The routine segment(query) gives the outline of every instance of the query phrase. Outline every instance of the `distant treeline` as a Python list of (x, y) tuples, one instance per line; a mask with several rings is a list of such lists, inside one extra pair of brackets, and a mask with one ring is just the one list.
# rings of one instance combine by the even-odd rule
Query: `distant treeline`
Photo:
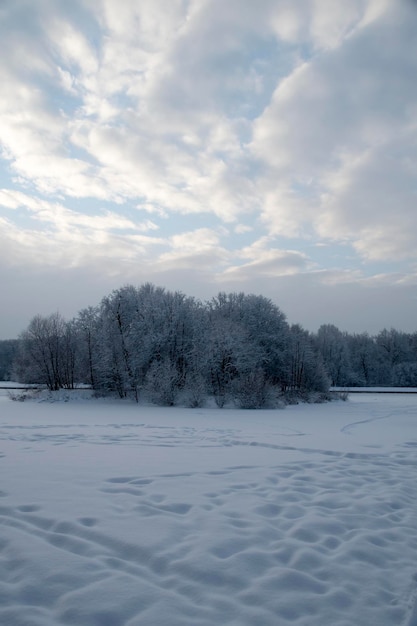
[(7, 381), (13, 379), (13, 366), (19, 344), (19, 340), (0, 340), (0, 380), (5, 380)]
[(170, 405), (180, 402), (189, 406), (200, 406), (209, 394), (220, 407), (231, 401), (243, 408), (256, 408), (274, 405), (278, 400), (320, 399), (326, 396), (330, 385), (343, 386), (417, 386), (417, 333), (408, 334), (393, 330), (384, 330), (375, 336), (343, 333), (333, 325), (322, 325), (316, 334), (308, 332), (299, 325), (290, 325), (279, 308), (266, 297), (239, 293), (223, 293), (204, 303), (178, 292), (171, 292), (150, 283), (137, 287), (129, 285), (114, 291), (97, 306), (84, 309), (72, 320), (67, 321), (58, 313), (33, 318), (17, 341), (0, 341), (0, 378), (17, 380), (24, 383), (42, 383), (52, 390), (69, 389), (80, 383), (86, 383), (99, 393), (116, 393), (121, 397), (145, 398), (157, 404)]

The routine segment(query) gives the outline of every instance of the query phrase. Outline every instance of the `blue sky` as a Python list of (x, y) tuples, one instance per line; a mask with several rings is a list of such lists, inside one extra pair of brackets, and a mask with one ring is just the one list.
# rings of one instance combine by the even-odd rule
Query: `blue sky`
[(149, 281), (206, 300), (221, 290), (261, 293), (276, 302), (290, 319), (314, 331), (321, 323), (334, 323), (343, 330), (375, 332), (389, 326), (408, 331), (417, 330), (417, 9), (414, 2), (383, 0), (114, 0), (4, 0), (0, 5), (0, 261), (1, 265), (0, 338), (16, 337), (36, 313), (46, 314), (58, 310), (68, 318), (123, 284)]

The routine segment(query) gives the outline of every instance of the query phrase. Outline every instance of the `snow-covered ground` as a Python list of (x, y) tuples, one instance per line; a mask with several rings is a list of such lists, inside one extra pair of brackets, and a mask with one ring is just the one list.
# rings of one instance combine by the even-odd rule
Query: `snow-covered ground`
[(348, 402), (289, 407), (275, 411), (244, 411), (209, 409), (161, 409), (114, 402), (84, 401), (61, 403), (11, 402), (4, 391), (0, 395), (0, 622), (4, 626), (222, 626), (417, 626), (415, 603), (417, 580), (417, 395), (352, 395)]

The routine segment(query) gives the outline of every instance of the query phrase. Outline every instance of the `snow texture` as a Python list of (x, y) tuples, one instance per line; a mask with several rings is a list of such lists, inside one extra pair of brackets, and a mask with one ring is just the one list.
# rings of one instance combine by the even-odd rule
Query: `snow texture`
[(3, 390), (0, 399), (0, 623), (9, 626), (212, 626), (222, 624), (237, 626), (416, 626), (417, 552), (417, 396), (405, 394), (352, 396), (348, 402), (289, 407), (280, 411), (244, 411), (209, 409), (162, 409), (117, 402), (79, 400), (65, 403), (11, 402)]

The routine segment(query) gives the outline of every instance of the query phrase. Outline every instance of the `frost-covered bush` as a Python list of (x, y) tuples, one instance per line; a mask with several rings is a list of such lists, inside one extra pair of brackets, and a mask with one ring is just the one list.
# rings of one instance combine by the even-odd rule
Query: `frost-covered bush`
[(417, 387), (417, 363), (399, 363), (393, 367), (392, 374), (392, 385), (402, 387)]
[(8, 398), (13, 401), (16, 401), (23, 402), (28, 399), (32, 399), (33, 397), (33, 392), (32, 392), (25, 390), (9, 390), (7, 393)]
[(188, 377), (185, 389), (181, 394), (182, 401), (188, 408), (199, 408), (205, 405), (207, 394), (207, 384), (205, 378), (201, 375), (197, 373)]
[(174, 406), (179, 393), (179, 383), (180, 381), (178, 372), (174, 364), (167, 358), (161, 361), (155, 361), (151, 366), (148, 372), (145, 380), (144, 391), (149, 400), (155, 404), (162, 406)]
[(241, 375), (233, 383), (232, 390), (234, 402), (239, 408), (246, 409), (260, 409), (275, 406), (277, 401), (276, 394), (273, 387), (268, 381), (263, 370), (259, 368)]

